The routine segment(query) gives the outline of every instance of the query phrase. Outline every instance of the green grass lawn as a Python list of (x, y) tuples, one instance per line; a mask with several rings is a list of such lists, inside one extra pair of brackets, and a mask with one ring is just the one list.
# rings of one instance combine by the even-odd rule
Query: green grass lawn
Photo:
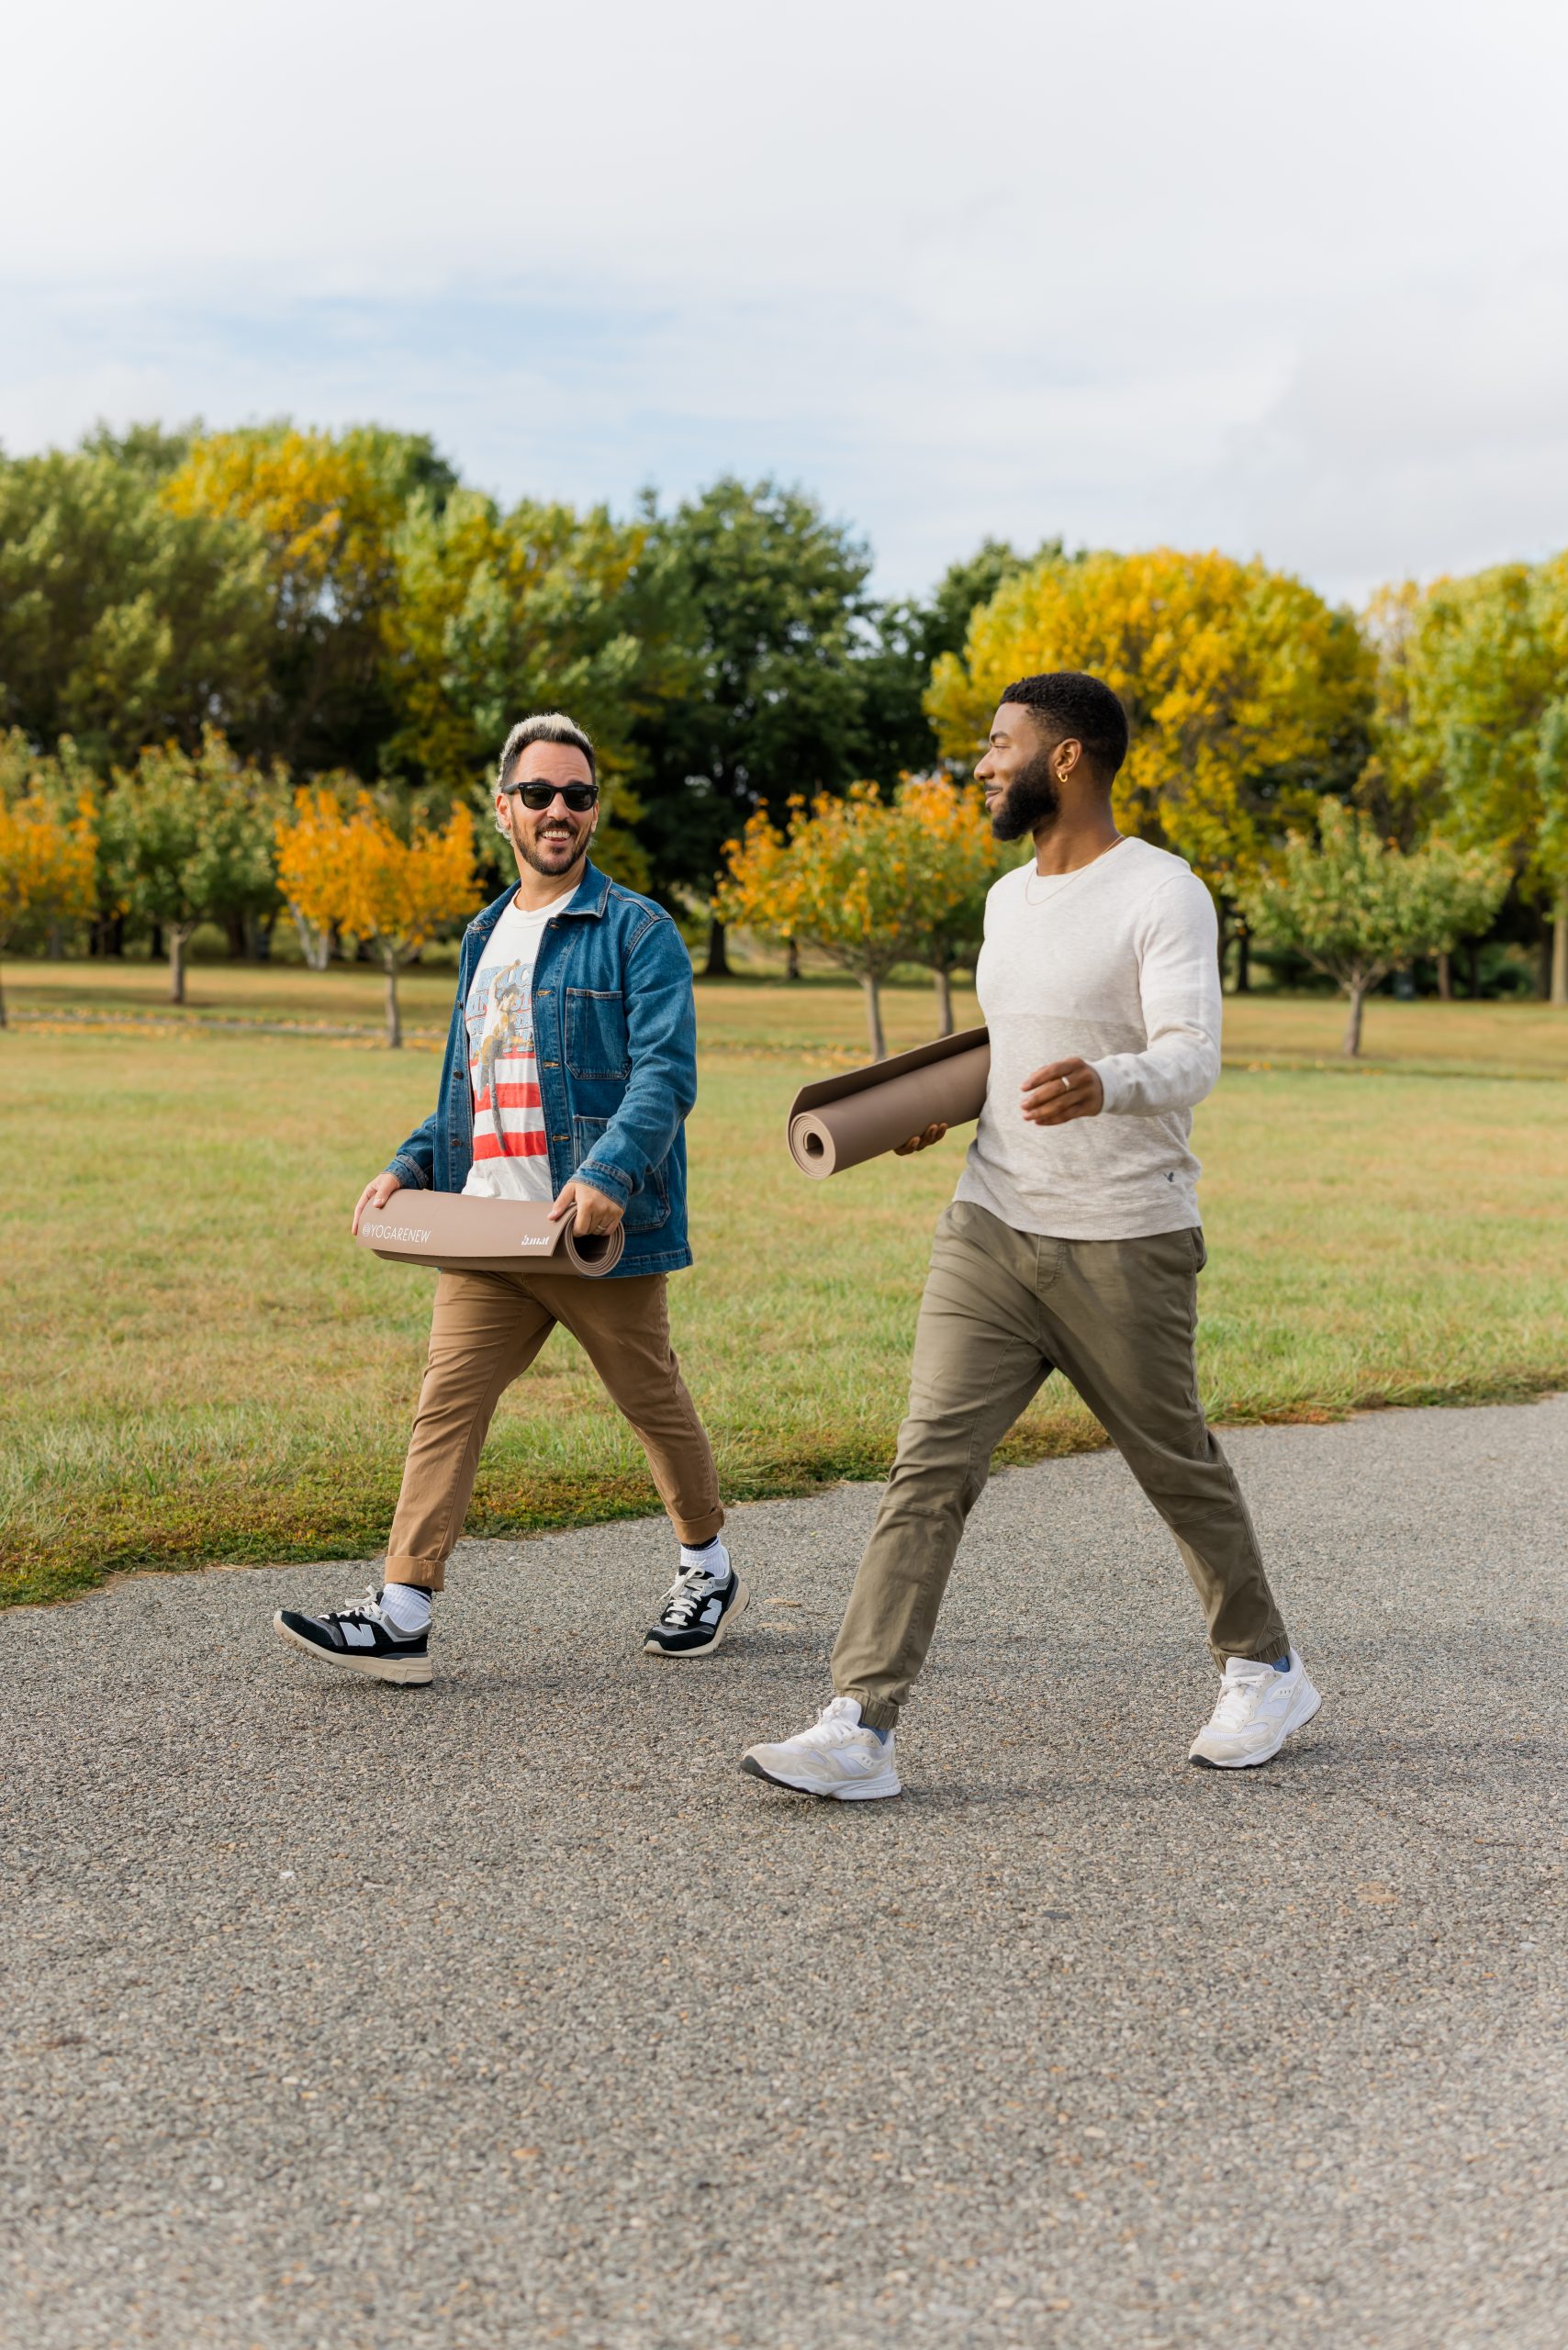
[[(70, 1594), (118, 1568), (370, 1552), (385, 1539), (422, 1356), (431, 1277), (370, 1259), (346, 1236), (353, 1197), (431, 1101), (432, 1051), (376, 1049), (377, 975), (197, 968), (187, 1016), (165, 1025), (157, 970), (10, 964), (5, 983), (18, 1023), (0, 1039), (6, 1140), (5, 1385), (0, 1421), (0, 1595), (15, 1602)], [(1209, 1410), (1220, 1420), (1323, 1418), (1371, 1404), (1521, 1397), (1568, 1382), (1568, 1019), (1528, 1006), (1374, 1004), (1368, 1020), (1369, 1067), (1349, 1082), (1309, 1064), (1333, 1058), (1340, 1019), (1333, 1002), (1259, 998), (1228, 1007), (1230, 1073), (1197, 1121), (1212, 1266), (1203, 1281), (1202, 1373)], [(699, 990), (703, 1093), (690, 1129), (696, 1269), (671, 1282), (677, 1340), (734, 1500), (884, 1472), (903, 1401), (908, 1351), (931, 1225), (958, 1170), (959, 1138), (913, 1161), (883, 1161), (822, 1186), (799, 1177), (782, 1147), (784, 1106), (805, 1073), (862, 1057), (862, 1009), (853, 988), (742, 981)], [(481, 1470), (470, 1532), (533, 1528), (641, 1511), (655, 1504), (641, 1457), (571, 1343), (559, 1334), (504, 1404)], [(1035, 1459), (1100, 1440), (1082, 1409), (1054, 1382), (1013, 1437), (1006, 1458)], [(890, 991), (890, 1045), (931, 1033), (929, 989)], [(406, 1017), (442, 1029), (451, 975), (413, 974)], [(349, 1035), (243, 1033), (234, 1023), (324, 1023)]]

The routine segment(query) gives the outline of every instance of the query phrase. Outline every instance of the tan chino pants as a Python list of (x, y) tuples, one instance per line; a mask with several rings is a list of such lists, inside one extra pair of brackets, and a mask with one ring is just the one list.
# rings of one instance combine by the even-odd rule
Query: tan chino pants
[(442, 1271), (438, 1278), (428, 1360), (386, 1561), (385, 1581), (442, 1588), (446, 1561), (461, 1534), (486, 1434), (503, 1391), (529, 1367), (558, 1322), (577, 1339), (612, 1400), (644, 1447), (655, 1484), (682, 1542), (706, 1544), (724, 1524), (711, 1450), (670, 1346), (665, 1274), (590, 1281), (565, 1275)]
[(1213, 1654), (1277, 1661), (1289, 1639), (1269, 1586), (1252, 1525), (1233, 1471), (1204, 1421), (1195, 1375), (1196, 1279), (1205, 1257), (1198, 1229), (1117, 1241), (1075, 1241), (1016, 1233), (975, 1203), (953, 1201), (939, 1220), (916, 1333), (908, 1416), (901, 1427), (895, 1461), (832, 1658), (834, 1693), (857, 1698), (870, 1726), (890, 1729), (925, 1659), (965, 1522), (987, 1481), (992, 1450), (1054, 1369), (1060, 1370), (1090, 1407), (1173, 1533), (1204, 1608)]

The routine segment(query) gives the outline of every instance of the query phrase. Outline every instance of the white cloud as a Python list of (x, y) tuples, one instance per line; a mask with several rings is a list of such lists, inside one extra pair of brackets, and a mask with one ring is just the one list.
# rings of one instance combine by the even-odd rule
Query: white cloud
[(463, 0), (447, 6), (151, 0), (133, 16), (90, 0), (12, 35), (7, 224), (0, 248), (0, 433), (13, 448), (70, 439), (95, 415), (377, 417), (432, 430), (467, 471), (503, 491), (623, 498), (649, 476), (678, 491), (727, 465), (805, 479), (873, 536), (889, 586), (916, 586), (987, 531), (1132, 545), (1163, 537), (1260, 552), (1335, 590), (1568, 541), (1559, 108), (1568, 17), (1537, 0), (1476, 8), (1450, 0), (1078, 5), (801, 0), (764, 13), (708, 0), (575, 10)]

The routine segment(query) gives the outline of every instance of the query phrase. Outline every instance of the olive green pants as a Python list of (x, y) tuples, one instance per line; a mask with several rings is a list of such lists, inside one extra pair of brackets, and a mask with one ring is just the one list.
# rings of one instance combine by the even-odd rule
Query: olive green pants
[(1195, 1377), (1196, 1278), (1206, 1259), (1197, 1228), (1121, 1241), (1078, 1241), (1016, 1233), (974, 1203), (953, 1201), (939, 1220), (917, 1327), (909, 1405), (890, 1476), (833, 1655), (834, 1691), (858, 1700), (867, 1723), (890, 1729), (926, 1657), (966, 1519), (986, 1483), (992, 1450), (1054, 1369), (1061, 1371), (1099, 1421), (1173, 1533), (1204, 1608), (1214, 1654), (1274, 1661), (1287, 1652), (1288, 1638), (1270, 1590), (1252, 1525), (1233, 1471), (1204, 1419)]

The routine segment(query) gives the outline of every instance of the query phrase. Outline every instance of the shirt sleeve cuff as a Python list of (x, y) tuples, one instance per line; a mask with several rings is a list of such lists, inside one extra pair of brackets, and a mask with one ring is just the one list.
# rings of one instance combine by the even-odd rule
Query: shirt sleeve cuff
[(409, 1158), (399, 1155), (391, 1161), (384, 1171), (396, 1176), (401, 1188), (431, 1188), (429, 1181), (418, 1162)]
[(1103, 1061), (1089, 1063), (1101, 1080), (1103, 1091), (1102, 1113), (1116, 1113), (1126, 1096), (1126, 1080), (1112, 1058)]

